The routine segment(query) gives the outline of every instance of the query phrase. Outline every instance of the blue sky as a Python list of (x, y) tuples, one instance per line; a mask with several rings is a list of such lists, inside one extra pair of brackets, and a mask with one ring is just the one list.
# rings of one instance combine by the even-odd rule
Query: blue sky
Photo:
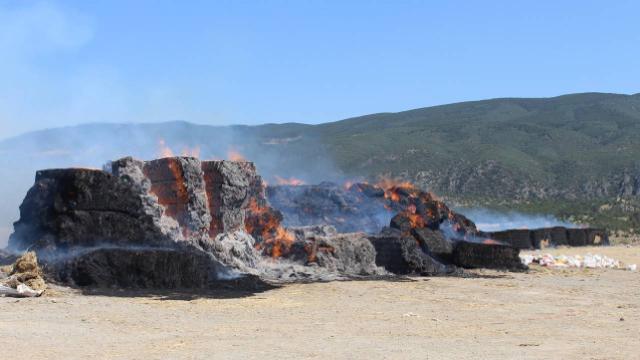
[(537, 97), (587, 91), (640, 93), (640, 1), (314, 1), (50, 1), (0, 0), (0, 138), (36, 129), (90, 122), (141, 122), (182, 120), (210, 124), (253, 124), (269, 122), (294, 122), (317, 123), (377, 112), (396, 111), (439, 104), (496, 97)]

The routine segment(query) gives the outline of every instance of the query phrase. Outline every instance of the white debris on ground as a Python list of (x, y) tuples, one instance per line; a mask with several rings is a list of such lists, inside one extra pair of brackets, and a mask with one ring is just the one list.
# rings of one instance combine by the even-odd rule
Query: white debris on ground
[(637, 269), (637, 264), (631, 264), (627, 265), (615, 259), (602, 255), (589, 253), (583, 256), (579, 255), (568, 256), (566, 255), (560, 255), (556, 256), (549, 254), (536, 253), (534, 254), (520, 254), (521, 261), (526, 265), (535, 264), (542, 266), (553, 268), (589, 268), (593, 269), (598, 268), (623, 269), (623, 270), (636, 271)]

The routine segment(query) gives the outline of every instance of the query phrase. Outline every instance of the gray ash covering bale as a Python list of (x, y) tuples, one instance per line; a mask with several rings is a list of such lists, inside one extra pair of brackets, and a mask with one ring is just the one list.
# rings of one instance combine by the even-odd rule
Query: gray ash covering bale
[(202, 165), (208, 198), (210, 212), (213, 218), (210, 227), (209, 236), (213, 238), (223, 232), (232, 232), (244, 229), (248, 209), (251, 201), (261, 202), (264, 207), (265, 203), (262, 179), (257, 173), (254, 164), (250, 162), (212, 161), (203, 161)]
[(458, 241), (453, 252), (453, 263), (464, 268), (483, 268), (513, 270), (526, 270), (527, 268), (522, 263), (519, 257), (519, 249), (504, 244), (490, 243), (483, 243), (462, 241)]
[(338, 233), (334, 227), (325, 225), (288, 228), (286, 229), (295, 235), (295, 241), (286, 257), (309, 265), (313, 264), (334, 272), (359, 276), (383, 274), (383, 270), (376, 265), (376, 250), (364, 233)]

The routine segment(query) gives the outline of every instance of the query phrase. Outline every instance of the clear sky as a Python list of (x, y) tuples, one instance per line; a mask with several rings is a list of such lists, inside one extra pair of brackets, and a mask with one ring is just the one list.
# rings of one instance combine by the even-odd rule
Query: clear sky
[(182, 120), (210, 124), (285, 122), (317, 123), (377, 112), (396, 111), (439, 104), (496, 97), (536, 97), (588, 91), (640, 93), (640, 1), (411, 1), (405, 0), (371, 1), (342, 0), (330, 1), (160, 1), (156, 0), (58, 1), (0, 0), (0, 139), (34, 129), (90, 122), (140, 122)]

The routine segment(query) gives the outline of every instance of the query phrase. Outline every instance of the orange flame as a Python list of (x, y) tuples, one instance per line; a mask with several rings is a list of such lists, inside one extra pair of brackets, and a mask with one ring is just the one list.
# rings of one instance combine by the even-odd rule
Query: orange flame
[(249, 216), (245, 224), (246, 231), (250, 234), (255, 235), (261, 235), (263, 242), (257, 246), (260, 248), (270, 244), (271, 257), (277, 258), (288, 252), (296, 237), (280, 225), (280, 221), (270, 210), (267, 206), (260, 206), (254, 197), (249, 201), (248, 210)]
[(419, 190), (415, 185), (408, 181), (406, 181), (382, 177), (375, 185), (379, 187), (384, 190), (384, 195), (385, 199), (391, 200), (393, 202), (399, 202), (401, 198), (399, 191), (403, 191), (409, 194), (409, 197), (415, 198)]
[[(166, 143), (166, 142), (162, 137), (158, 141), (158, 149), (157, 153), (159, 158), (163, 158), (172, 157), (176, 156), (170, 147)], [(188, 146), (184, 146), (180, 154), (182, 156), (194, 157), (199, 158), (200, 156), (200, 146), (196, 146), (192, 148)]]
[(406, 181), (384, 177), (383, 177), (375, 184), (379, 187), (385, 190), (396, 188), (408, 190), (417, 190), (416, 186), (412, 182)]
[(186, 156), (191, 157), (200, 158), (200, 146), (196, 146), (192, 148), (186, 146), (182, 149), (181, 156)]
[(303, 180), (292, 177), (288, 178), (283, 178), (276, 175), (277, 176), (274, 176), (278, 185), (288, 185), (295, 186), (304, 185), (305, 183)]
[(502, 242), (492, 239), (485, 239), (481, 242), (484, 244), (491, 245), (499, 245), (503, 244)]
[(232, 148), (231, 150), (230, 148), (227, 154), (227, 158), (232, 161), (245, 162), (249, 161), (241, 154), (241, 153), (236, 150)]
[(173, 157), (174, 155), (173, 151), (167, 146), (165, 140), (161, 137), (158, 141), (158, 154), (159, 158)]

